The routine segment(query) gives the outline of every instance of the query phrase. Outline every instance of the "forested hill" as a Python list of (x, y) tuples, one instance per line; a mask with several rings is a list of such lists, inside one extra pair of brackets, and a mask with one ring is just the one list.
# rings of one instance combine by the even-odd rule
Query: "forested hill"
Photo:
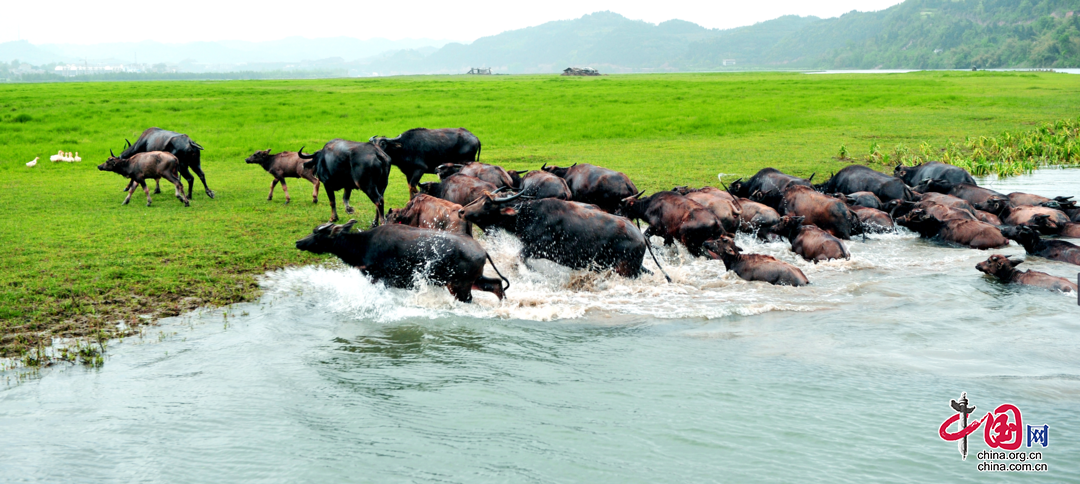
[(852, 12), (833, 19), (787, 16), (750, 26), (726, 30), (707, 29), (689, 22), (674, 20), (657, 25), (628, 19), (612, 12), (599, 12), (572, 20), (553, 22), (483, 38), (469, 45), (451, 43), (428, 55), (406, 50), (365, 64), (363, 69), (384, 73), (460, 73), (472, 67), (491, 67), (502, 73), (556, 72), (568, 66), (591, 66), (607, 72), (689, 71), (737, 69), (804, 68), (915, 68), (1080, 67), (1080, 0), (909, 0), (879, 12)]

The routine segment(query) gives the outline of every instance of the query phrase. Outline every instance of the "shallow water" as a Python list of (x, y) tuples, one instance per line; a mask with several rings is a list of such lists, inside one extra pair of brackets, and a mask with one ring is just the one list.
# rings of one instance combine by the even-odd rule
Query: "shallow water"
[[(992, 253), (940, 246), (905, 232), (849, 242), (852, 259), (814, 265), (796, 258), (785, 244), (737, 240), (747, 252), (767, 253), (800, 266), (814, 284), (800, 289), (742, 282), (716, 261), (694, 259), (670, 247), (657, 253), (675, 283), (666, 285), (659, 273), (636, 280), (571, 271), (541, 261), (528, 267), (516, 262), (517, 242), (504, 234), (482, 241), (512, 283), (506, 302), (479, 292), (473, 305), (457, 303), (444, 289), (394, 290), (372, 284), (356, 271), (334, 264), (276, 271), (264, 277), (265, 296), (257, 303), (172, 318), (142, 337), (112, 344), (103, 368), (62, 367), (46, 370), (40, 378), (0, 386), (0, 481), (144, 481), (585, 482), (943, 482), (1028, 479), (1080, 483), (1080, 311), (1075, 296), (1001, 285), (973, 268)], [(977, 407), (975, 419), (1004, 402), (1020, 407), (1025, 424), (1050, 424), (1050, 446), (1042, 450), (1048, 473), (978, 473), (976, 453), (987, 448), (980, 431), (971, 435), (971, 455), (963, 462), (954, 443), (941, 440), (936, 431), (963, 390)], [(1080, 194), (1080, 170), (1042, 170), (1033, 175), (985, 183), (1000, 191), (1020, 190), (1048, 195)], [(1029, 257), (1027, 267), (1075, 279), (1078, 267)], [(1021, 256), (1023, 248), (1013, 245), (999, 253)]]

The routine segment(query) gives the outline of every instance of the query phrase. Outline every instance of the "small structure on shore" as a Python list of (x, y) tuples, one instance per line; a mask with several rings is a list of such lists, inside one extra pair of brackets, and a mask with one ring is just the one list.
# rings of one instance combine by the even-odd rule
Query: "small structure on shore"
[(597, 70), (590, 67), (585, 67), (581, 68), (575, 67), (569, 67), (563, 71), (562, 76), (598, 76), (601, 74)]
[(470, 69), (470, 71), (466, 74), (475, 75), (492, 75), (491, 68), (477, 68), (475, 67)]

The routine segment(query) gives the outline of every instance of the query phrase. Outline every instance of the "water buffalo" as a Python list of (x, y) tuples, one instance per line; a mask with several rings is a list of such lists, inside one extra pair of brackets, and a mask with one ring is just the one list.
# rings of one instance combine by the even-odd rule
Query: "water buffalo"
[(845, 194), (868, 191), (876, 195), (881, 201), (886, 202), (893, 200), (914, 200), (914, 195), (901, 179), (881, 173), (863, 165), (849, 165), (841, 170), (824, 183), (814, 188), (825, 193), (841, 193)]
[(895, 230), (893, 219), (889, 214), (881, 210), (860, 206), (850, 206), (850, 208), (855, 214), (859, 220), (864, 232), (869, 233), (880, 233), (891, 232)]
[(861, 227), (857, 215), (848, 207), (844, 201), (822, 194), (807, 186), (794, 184), (785, 188), (782, 194), (782, 200), (779, 212), (784, 215), (793, 215), (805, 217), (804, 223), (815, 225), (835, 236), (842, 239), (850, 239), (851, 235), (861, 233)]
[(1008, 193), (1008, 198), (1011, 203), (1018, 206), (1028, 205), (1045, 207), (1059, 210), (1076, 209), (1075, 201), (1071, 200), (1074, 197), (1070, 197), (1059, 196), (1052, 199), (1047, 197), (1031, 194), (1019, 192)]
[(575, 269), (602, 270), (611, 268), (624, 277), (636, 277), (643, 272), (642, 263), (647, 247), (647, 240), (628, 219), (605, 212), (594, 205), (551, 198), (528, 200), (517, 194), (499, 198), (488, 192), (459, 211), (462, 217), (484, 229), (501, 228), (518, 237), (523, 245), (522, 256), (525, 260), (541, 258)]
[(572, 194), (574, 201), (593, 204), (610, 213), (614, 213), (619, 209), (621, 200), (634, 195), (638, 190), (632, 181), (623, 173), (589, 164), (576, 164), (568, 168), (563, 168), (545, 165), (541, 169), (565, 180)]
[(779, 213), (771, 207), (745, 198), (736, 198), (741, 211), (739, 216), (740, 226), (740, 231), (757, 234), (759, 238), (765, 238), (769, 228), (778, 223), (781, 217)]
[(922, 209), (914, 209), (905, 215), (896, 219), (897, 223), (915, 231), (925, 238), (931, 239), (936, 238), (944, 241), (982, 250), (1007, 246), (1008, 240), (997, 227), (975, 220), (940, 220), (935, 218)]
[(641, 198), (642, 192), (623, 199), (619, 213), (631, 219), (644, 219), (649, 225), (645, 232), (646, 236), (657, 235), (663, 237), (665, 245), (670, 245), (675, 239), (683, 244), (693, 256), (703, 255), (702, 242), (725, 234), (722, 224), (713, 213), (700, 204), (675, 192), (666, 191), (656, 193), (648, 197)]
[(921, 193), (933, 192), (947, 194), (965, 200), (976, 209), (995, 214), (999, 213), (1008, 202), (1008, 197), (996, 191), (965, 183), (957, 184), (943, 180), (931, 179), (925, 179), (915, 189)]
[(997, 215), (991, 213), (976, 209), (975, 214), (976, 219), (989, 224), (997, 226), (1004, 225), (1000, 219)]
[(756, 254), (741, 254), (742, 249), (737, 246), (732, 238), (725, 236), (719, 238), (707, 241), (703, 245), (703, 249), (711, 258), (722, 260), (726, 269), (734, 271), (740, 278), (750, 281), (761, 281), (776, 285), (804, 286), (810, 283), (801, 270), (791, 264), (778, 260), (771, 256)]
[(272, 200), (275, 187), (280, 182), (286, 197), (286, 205), (291, 201), (285, 178), (302, 178), (312, 182), (314, 186), (313, 196), (313, 203), (317, 203), (318, 194), (320, 182), (314, 173), (314, 168), (305, 169), (303, 160), (294, 152), (287, 151), (272, 155), (269, 149), (254, 152), (245, 161), (250, 164), (257, 164), (274, 177), (267, 200)]
[(939, 221), (952, 220), (978, 220), (973, 211), (969, 211), (928, 200), (924, 200), (916, 202), (904, 201), (893, 201), (885, 205), (893, 219), (897, 219), (916, 209), (922, 210)]
[(905, 166), (901, 164), (897, 165), (894, 170), (894, 175), (902, 179), (905, 184), (914, 187), (920, 184), (923, 180), (930, 179), (937, 179), (947, 181), (953, 184), (968, 184), (973, 186), (977, 186), (977, 184), (972, 176), (965, 170), (959, 167), (939, 162), (929, 162), (914, 166)]
[(1000, 255), (993, 255), (986, 260), (977, 264), (976, 269), (989, 275), (995, 276), (1003, 282), (1027, 285), (1064, 292), (1078, 292), (1077, 284), (1063, 277), (1059, 277), (1036, 271), (1017, 271), (1015, 266), (1025, 262), (1021, 259), (1013, 259)]
[(1000, 213), (1000, 218), (1004, 225), (1017, 225), (1030, 226), (1035, 228), (1044, 235), (1055, 235), (1061, 232), (1065, 225), (1070, 222), (1069, 217), (1059, 210), (1038, 206), (1014, 206), (1008, 203)]
[(339, 139), (335, 139), (326, 143), (325, 147), (308, 156), (302, 152), (303, 146), (297, 153), (298, 157), (307, 161), (302, 165), (305, 170), (312, 169), (323, 185), (332, 210), (331, 222), (338, 220), (336, 208), (335, 190), (344, 189), (343, 199), (347, 214), (355, 211), (349, 204), (352, 190), (361, 190), (375, 204), (376, 210), (375, 225), (381, 224), (384, 217), (384, 193), (387, 185), (391, 165), (389, 156), (372, 143), (363, 143)]
[[(311, 234), (296, 242), (297, 249), (318, 254), (331, 253), (340, 258), (344, 263), (357, 268), (377, 282), (384, 281), (392, 287), (403, 288), (414, 287), (420, 279), (438, 285), (445, 285), (454, 297), (463, 302), (472, 301), (472, 288), (493, 293), (502, 300), (510, 282), (500, 274), (490, 257), (474, 239), (441, 231), (396, 224), (384, 225), (357, 233), (348, 233), (356, 221), (351, 220), (343, 225), (325, 224), (315, 228)], [(482, 275), (486, 259), (502, 280)]]
[[(129, 141), (127, 148), (121, 153), (120, 158), (129, 158), (139, 153), (157, 151), (169, 152), (176, 157), (179, 163), (178, 172), (188, 183), (187, 198), (191, 198), (193, 188), (194, 178), (190, 171), (194, 171), (204, 186), (205, 192), (209, 198), (214, 199), (214, 192), (208, 188), (201, 165), (201, 152), (204, 148), (193, 140), (188, 135), (153, 127), (144, 131), (133, 145)], [(159, 181), (154, 193), (160, 193)]]
[(742, 182), (740, 178), (727, 187), (730, 194), (742, 198), (750, 198), (778, 210), (783, 197), (783, 190), (790, 185), (797, 185), (811, 187), (812, 176), (808, 180), (785, 174), (771, 167), (767, 167), (760, 170), (746, 182)]
[(1080, 223), (1070, 222), (1066, 224), (1058, 235), (1062, 237), (1073, 238), (1080, 238)]
[(374, 136), (368, 140), (385, 152), (391, 160), (391, 164), (398, 167), (407, 178), (410, 194), (416, 193), (417, 185), (424, 173), (436, 173), (437, 166), (449, 163), (465, 163), (479, 160), (481, 144), (477, 137), (464, 128), (427, 129), (423, 128), (413, 128), (394, 138)]
[(476, 162), (466, 164), (460, 164), (450, 163), (441, 165), (436, 168), (436, 172), (440, 179), (444, 179), (454, 174), (459, 173), (463, 175), (475, 177), (492, 184), (498, 188), (514, 188), (514, 180), (503, 167)]
[(459, 204), (424, 194), (415, 194), (403, 208), (396, 210), (390, 209), (386, 215), (386, 221), (391, 224), (396, 223), (423, 228), (439, 230), (472, 237), (471, 224), (462, 218), (459, 213), (463, 206)]
[(523, 196), (535, 198), (555, 198), (563, 200), (572, 200), (573, 196), (565, 180), (559, 177), (545, 171), (531, 171), (522, 177), (518, 186)]
[(816, 226), (803, 224), (804, 217), (798, 216), (784, 216), (779, 223), (772, 228), (773, 232), (788, 239), (791, 243), (792, 251), (809, 261), (818, 262), (833, 259), (850, 259), (850, 253), (841, 241)]
[(1050, 259), (1080, 265), (1080, 247), (1070, 242), (1059, 240), (1042, 240), (1036, 230), (1030, 227), (1020, 226), (1007, 226), (1001, 229), (1001, 233), (1025, 247), (1026, 253)]
[(846, 194), (842, 197), (835, 195), (838, 198), (845, 200), (847, 204), (853, 207), (863, 207), (881, 210), (883, 206), (882, 200), (877, 197), (873, 192), (865, 191), (859, 191)]
[(1063, 210), (1069, 217), (1072, 222), (1076, 222), (1080, 223), (1080, 208), (1076, 209), (1069, 209)]
[(690, 189), (686, 187), (676, 187), (672, 190), (702, 205), (715, 215), (726, 232), (734, 234), (741, 226), (739, 202), (729, 193), (714, 187), (705, 187), (698, 189)]
[(130, 179), (128, 194), (121, 205), (127, 205), (135, 190), (140, 185), (147, 194), (147, 207), (151, 206), (151, 195), (145, 182), (146, 178), (158, 180), (164, 178), (176, 186), (175, 196), (186, 206), (190, 206), (188, 198), (184, 194), (183, 187), (177, 175), (179, 163), (178, 158), (170, 153), (158, 151), (136, 153), (129, 158), (111, 156), (97, 168), (102, 171), (111, 171)]
[(498, 190), (494, 185), (474, 177), (460, 174), (454, 174), (439, 182), (428, 182), (422, 183), (418, 186), (420, 193), (426, 194), (464, 206), (479, 198), (486, 192), (494, 192)]

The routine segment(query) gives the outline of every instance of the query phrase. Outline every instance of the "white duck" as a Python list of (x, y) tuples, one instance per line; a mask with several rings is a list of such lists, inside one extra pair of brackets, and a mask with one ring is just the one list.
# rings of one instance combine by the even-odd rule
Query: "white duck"
[(63, 161), (68, 162), (73, 162), (74, 160), (74, 158), (71, 152), (66, 152)]
[(78, 154), (76, 151), (73, 160), (76, 162), (81, 162), (82, 160), (82, 159)]
[(35, 157), (33, 160), (27, 163), (26, 164), (27, 167), (32, 167), (36, 165), (38, 161), (39, 157)]
[(62, 161), (64, 155), (62, 150), (59, 150), (57, 154), (55, 155), (50, 156), (50, 161), (56, 162), (58, 161)]

